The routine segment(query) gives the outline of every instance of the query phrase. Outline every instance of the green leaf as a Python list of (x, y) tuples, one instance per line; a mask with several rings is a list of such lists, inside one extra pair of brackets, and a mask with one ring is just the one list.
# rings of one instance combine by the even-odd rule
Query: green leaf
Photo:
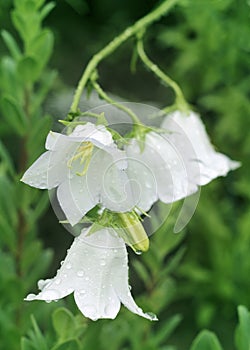
[(71, 312), (66, 309), (67, 308), (59, 308), (53, 313), (52, 317), (52, 320), (53, 326), (59, 338), (60, 343), (61, 342), (65, 340), (67, 340), (71, 338), (74, 338), (76, 325), (74, 317)]
[(215, 334), (207, 330), (202, 330), (204, 331), (200, 332), (193, 342), (190, 350), (223, 350), (217, 337)]
[(242, 306), (239, 306), (238, 309), (239, 324), (235, 332), (235, 344), (237, 348), (237, 350), (249, 350), (250, 348), (250, 314), (246, 307)]
[(26, 338), (24, 337), (22, 337), (21, 340), (21, 350), (34, 350), (34, 347), (32, 346), (32, 342)]
[(34, 58), (29, 56), (25, 56), (27, 57), (24, 57), (18, 62), (17, 67), (18, 73), (21, 79), (28, 83), (31, 83), (36, 81), (39, 76), (40, 72), (40, 69), (37, 60)]
[(166, 323), (165, 323), (157, 333), (155, 336), (155, 343), (159, 345), (164, 341), (166, 341), (179, 324), (181, 321), (182, 317), (179, 315), (175, 315)]
[(33, 344), (34, 349), (41, 350), (49, 350), (47, 343), (47, 342), (40, 329), (33, 315), (31, 317), (33, 327), (33, 331), (30, 336), (31, 340)]
[(51, 2), (47, 4), (41, 9), (40, 15), (40, 19), (43, 20), (53, 9), (56, 5), (54, 2)]
[(4, 30), (2, 30), (1, 34), (3, 39), (11, 54), (14, 59), (17, 60), (20, 58), (21, 54), (20, 50), (17, 43), (16, 42), (14, 38), (8, 31)]
[(52, 32), (46, 29), (45, 29), (31, 41), (27, 47), (27, 52), (25, 53), (29, 56), (34, 57), (39, 65), (41, 71), (48, 61), (52, 52), (54, 42), (54, 38)]
[(1, 60), (0, 67), (0, 87), (3, 92), (8, 95), (15, 96), (15, 100), (22, 101), (23, 95), (23, 86), (22, 82), (17, 74), (17, 65), (15, 61), (10, 57), (5, 57)]
[(1, 98), (1, 107), (3, 115), (5, 119), (18, 135), (22, 136), (25, 133), (27, 124), (27, 120), (25, 115), (21, 107), (18, 103), (13, 96), (7, 95), (6, 95)]

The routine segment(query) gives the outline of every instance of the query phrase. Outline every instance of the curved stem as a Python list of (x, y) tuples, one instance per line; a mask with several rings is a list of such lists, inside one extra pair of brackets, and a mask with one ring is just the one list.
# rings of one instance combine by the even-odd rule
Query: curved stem
[(105, 100), (107, 102), (113, 105), (119, 109), (123, 111), (129, 115), (132, 120), (134, 124), (141, 124), (141, 121), (131, 109), (116, 101), (109, 97), (101, 87), (94, 79), (92, 82), (93, 87), (101, 98)]
[(181, 109), (187, 109), (188, 104), (186, 101), (182, 91), (179, 85), (173, 80), (165, 73), (153, 62), (152, 62), (146, 54), (144, 48), (143, 42), (141, 37), (139, 37), (137, 43), (137, 49), (138, 55), (142, 61), (145, 65), (147, 67), (162, 81), (172, 88), (174, 90), (176, 97), (176, 105)]
[(81, 95), (92, 73), (96, 68), (101, 61), (112, 53), (123, 43), (131, 37), (142, 30), (146, 28), (155, 21), (167, 13), (179, 0), (165, 0), (161, 5), (144, 17), (139, 20), (133, 25), (129, 27), (113, 40), (91, 59), (88, 64), (79, 82), (74, 95), (73, 100), (68, 117), (71, 120), (78, 111), (78, 107)]

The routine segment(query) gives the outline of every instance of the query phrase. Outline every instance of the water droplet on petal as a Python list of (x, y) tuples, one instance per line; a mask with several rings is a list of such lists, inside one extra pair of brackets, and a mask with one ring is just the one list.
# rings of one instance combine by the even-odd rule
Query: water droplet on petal
[(55, 283), (55, 284), (59, 285), (61, 283), (61, 279), (60, 278), (56, 278)]
[(106, 262), (103, 258), (100, 262), (101, 267), (102, 266), (105, 266), (106, 264)]
[(158, 321), (158, 318), (157, 317), (154, 313), (150, 312), (146, 312), (148, 313), (144, 313), (149, 316), (152, 321)]
[(87, 275), (85, 278), (86, 281), (89, 281), (89, 277)]
[(64, 260), (62, 260), (60, 264), (62, 266), (64, 264)]
[(84, 273), (84, 271), (83, 270), (79, 270), (78, 272), (77, 270), (77, 276), (79, 277), (83, 277)]
[(114, 303), (110, 303), (106, 305), (104, 309), (105, 316), (107, 317), (111, 316), (114, 317), (118, 310), (117, 309), (116, 305), (112, 304)]
[(25, 299), (25, 300), (30, 301), (30, 300), (34, 300), (36, 296), (35, 294), (31, 293), (32, 294), (28, 294), (26, 298)]
[(82, 289), (83, 290), (79, 290), (80, 297), (81, 296), (82, 296), (86, 294), (86, 291)]
[(49, 301), (58, 300), (60, 297), (60, 292), (57, 290), (53, 289), (50, 289), (43, 291), (41, 294), (43, 298), (45, 301)]
[(68, 269), (68, 270), (72, 268), (72, 265), (69, 263), (66, 264), (66, 269)]

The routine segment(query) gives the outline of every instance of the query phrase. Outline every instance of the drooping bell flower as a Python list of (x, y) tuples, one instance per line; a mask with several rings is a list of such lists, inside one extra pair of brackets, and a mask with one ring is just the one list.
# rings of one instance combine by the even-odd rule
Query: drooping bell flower
[(79, 222), (84, 215), (91, 209), (98, 204), (105, 208), (119, 212), (126, 212), (131, 210), (134, 205), (131, 194), (129, 192), (129, 187), (124, 185), (128, 182), (127, 174), (123, 171), (126, 167), (126, 160), (124, 160), (125, 153), (118, 149), (112, 138), (111, 133), (102, 125), (95, 125), (91, 123), (76, 126), (72, 133), (68, 135), (52, 132), (48, 134), (45, 147), (48, 150), (38, 158), (23, 175), (22, 181), (31, 186), (43, 189), (48, 189), (57, 188), (57, 195), (58, 201), (68, 221), (72, 226)]
[(157, 320), (156, 316), (150, 313), (145, 313), (136, 304), (131, 294), (131, 290), (128, 279), (128, 260), (127, 253), (124, 241), (119, 237), (114, 229), (108, 228), (101, 228), (93, 233), (90, 233), (91, 228), (81, 230), (81, 234), (76, 238), (68, 251), (67, 255), (59, 270), (54, 278), (39, 281), (38, 286), (41, 291), (38, 295), (30, 294), (24, 299), (28, 301), (36, 300), (53, 301), (63, 298), (74, 292), (74, 299), (79, 309), (85, 317), (95, 320), (103, 318), (115, 319), (120, 309), (121, 303), (132, 312), (150, 320)]

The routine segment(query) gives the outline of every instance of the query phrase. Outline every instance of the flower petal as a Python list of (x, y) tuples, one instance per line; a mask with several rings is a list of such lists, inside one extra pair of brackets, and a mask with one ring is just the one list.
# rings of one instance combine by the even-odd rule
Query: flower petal
[(66, 176), (65, 168), (66, 166), (66, 162), (62, 153), (56, 152), (53, 153), (49, 151), (42, 154), (28, 169), (24, 174), (21, 181), (31, 186), (42, 189), (51, 189), (57, 186), (61, 182), (63, 181)]
[(90, 192), (86, 175), (82, 176), (74, 175), (69, 175), (69, 178), (59, 185), (57, 192), (57, 197), (60, 205), (69, 223), (73, 226), (79, 222), (84, 215), (98, 203), (98, 197), (96, 189), (94, 189)]
[(176, 111), (165, 118), (161, 126), (171, 132), (168, 136), (168, 138), (176, 147), (183, 156), (187, 169), (191, 169), (194, 175), (195, 182), (199, 185), (205, 185), (213, 179), (219, 176), (225, 176), (230, 170), (234, 170), (240, 166), (239, 162), (232, 161), (231, 159), (224, 155), (215, 151), (214, 148), (209, 139), (204, 126), (198, 115), (192, 111), (188, 116), (178, 111)]
[(118, 167), (116, 162), (110, 154), (102, 150), (96, 149), (93, 155), (88, 169), (87, 176), (88, 187), (90, 192), (98, 191), (99, 195), (100, 195), (99, 200), (102, 205), (107, 208), (114, 211), (124, 212), (129, 211), (134, 207), (135, 203), (132, 194), (128, 185), (129, 180), (125, 172)]
[(118, 237), (116, 232), (112, 229), (103, 228), (99, 231), (88, 235), (90, 229), (84, 229), (79, 237), (75, 238), (74, 242), (69, 250), (66, 258), (54, 279), (43, 280), (39, 281), (39, 287), (42, 291), (37, 295), (31, 294), (27, 296), (25, 300), (43, 300), (50, 301), (59, 299), (73, 292), (77, 306), (84, 315), (94, 320), (102, 318), (115, 318), (120, 308), (121, 301), (133, 312), (143, 317), (150, 319), (156, 319), (151, 316), (143, 313), (141, 309), (136, 305), (130, 293), (128, 282), (127, 252), (123, 240)]

